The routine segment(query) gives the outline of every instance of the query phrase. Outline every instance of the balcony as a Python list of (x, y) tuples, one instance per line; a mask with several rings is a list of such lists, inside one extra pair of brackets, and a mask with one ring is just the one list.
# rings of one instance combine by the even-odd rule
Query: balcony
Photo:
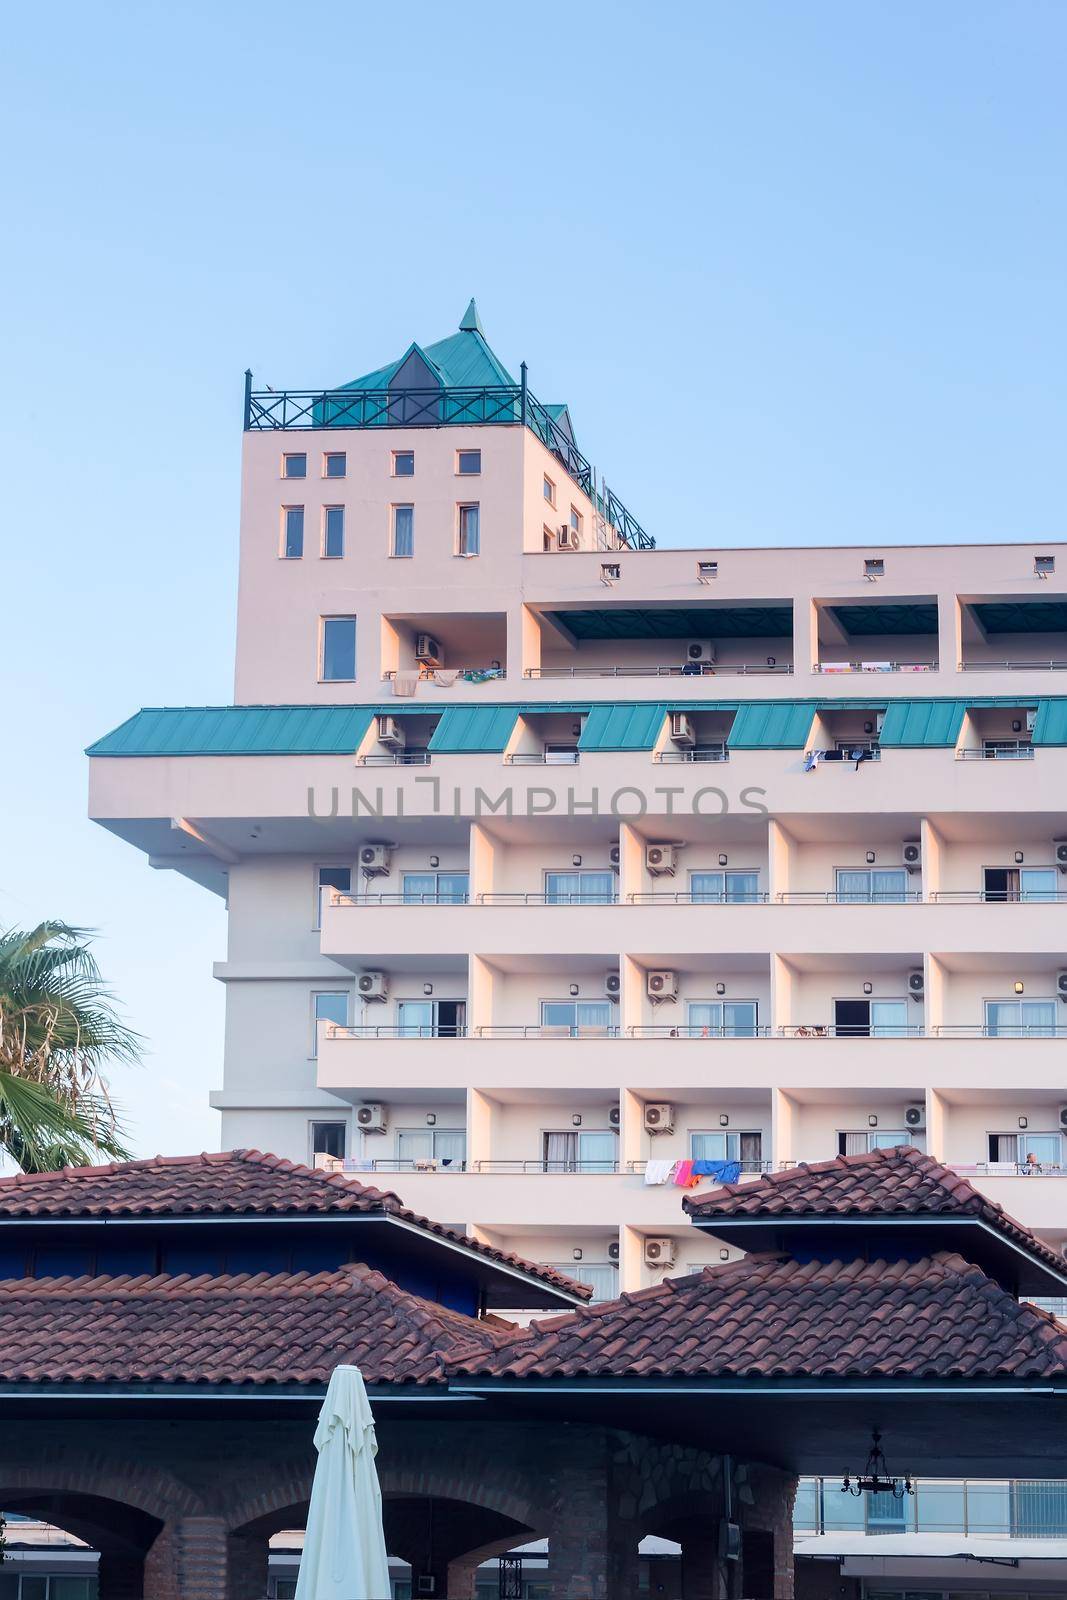
[(918, 660), (880, 660), (859, 658), (852, 660), (831, 660), (813, 663), (811, 672), (822, 675), (906, 673), (933, 673), (939, 670), (938, 659)]
[(699, 664), (658, 661), (631, 665), (615, 663), (552, 665), (525, 669), (524, 677), (532, 679), (646, 679), (706, 678), (728, 676), (775, 676), (792, 675), (794, 670), (791, 662), (770, 662), (765, 658), (761, 660)]

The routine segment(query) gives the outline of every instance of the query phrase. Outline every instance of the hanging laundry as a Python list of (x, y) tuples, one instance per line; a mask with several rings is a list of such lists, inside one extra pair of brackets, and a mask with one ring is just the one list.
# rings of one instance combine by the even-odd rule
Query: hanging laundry
[(658, 1159), (654, 1159), (646, 1161), (644, 1180), (646, 1186), (666, 1184), (670, 1181), (677, 1163), (673, 1161)]
[(709, 1177), (718, 1182), (730, 1184), (738, 1182), (741, 1174), (741, 1165), (740, 1161), (720, 1160), (697, 1160), (692, 1163), (694, 1177), (700, 1178)]

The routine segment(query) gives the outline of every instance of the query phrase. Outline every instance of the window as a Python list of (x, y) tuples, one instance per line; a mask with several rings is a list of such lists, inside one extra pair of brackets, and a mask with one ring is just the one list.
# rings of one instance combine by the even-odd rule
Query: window
[(1062, 1161), (1062, 1140), (1059, 1132), (1043, 1133), (1028, 1133), (988, 1135), (989, 1160), (993, 1162), (1013, 1162), (1028, 1170), (1035, 1167), (1059, 1169)]
[(1052, 1000), (986, 1000), (985, 1005), (985, 1033), (991, 1037), (1025, 1038), (1030, 1037), (1056, 1037), (1056, 1002)]
[(320, 866), (317, 870), (316, 928), (321, 927), (323, 903), (327, 897), (324, 892), (334, 888), (346, 894), (351, 893), (352, 870), (347, 866)]
[(546, 552), (554, 551), (557, 546), (556, 536), (552, 529), (543, 524), (543, 550)]
[(287, 559), (300, 559), (303, 554), (304, 522), (304, 506), (285, 506), (283, 510), (283, 556)]
[(480, 507), (476, 504), (459, 506), (458, 544), (457, 552), (460, 556), (470, 557), (480, 555)]
[(319, 1024), (325, 1022), (344, 1027), (349, 1026), (349, 995), (347, 991), (314, 992), (313, 1002), (312, 1056), (317, 1055)]
[(395, 558), (412, 558), (414, 553), (414, 506), (409, 505), (393, 505), (392, 510), (391, 555)]
[(457, 452), (457, 474), (465, 476), (470, 475), (479, 475), (481, 471), (481, 453), (479, 448), (471, 450), (461, 450)]
[(333, 452), (324, 454), (323, 461), (323, 476), (329, 479), (342, 479), (346, 477), (347, 469), (347, 458), (345, 452)]
[(543, 496), (546, 502), (555, 507), (556, 503), (556, 490), (554, 482), (546, 474), (543, 479)]
[(302, 479), (307, 477), (307, 458), (306, 453), (283, 454), (283, 465), (282, 476), (287, 479)]
[(462, 1129), (445, 1129), (436, 1128), (402, 1129), (397, 1130), (397, 1158), (403, 1162), (433, 1160), (445, 1169), (464, 1170), (466, 1162), (466, 1132)]
[(692, 871), (690, 875), (690, 893), (693, 903), (754, 903), (758, 896), (758, 871)]
[(431, 1001), (427, 1000), (404, 1000), (397, 1003), (397, 1022), (399, 1035), (406, 1037), (461, 1037), (465, 1032), (465, 1002), (452, 1000)]
[(753, 1000), (690, 1002), (687, 1014), (688, 1026), (687, 1031), (690, 1035), (700, 1037), (754, 1037), (757, 1030), (757, 1002)]
[(328, 617), (321, 619), (321, 681), (354, 681), (356, 676), (355, 666), (356, 654), (356, 618), (352, 616), (342, 617)]
[(983, 897), (986, 902), (996, 903), (1011, 902), (1055, 902), (1058, 892), (1058, 874), (1056, 868), (986, 868), (983, 872)]
[(835, 895), (838, 903), (865, 903), (872, 904), (905, 902), (907, 896), (908, 873), (905, 868), (866, 869), (839, 869), (835, 869)]
[(324, 558), (338, 559), (344, 556), (344, 508), (339, 506), (326, 506), (324, 510), (322, 553)]
[(612, 904), (616, 898), (616, 876), (612, 871), (575, 870), (571, 871), (545, 871), (545, 897), (548, 904)]
[(414, 475), (415, 469), (415, 457), (413, 451), (397, 451), (392, 453), (392, 476), (397, 477), (410, 477)]
[(863, 1154), (878, 1149), (913, 1145), (912, 1135), (906, 1130), (864, 1130), (855, 1132), (849, 1131), (840, 1131), (837, 1135), (837, 1155)]
[(1033, 746), (1031, 738), (987, 738), (983, 740), (982, 752), (985, 759), (996, 760), (1004, 760), (1033, 759)]
[(405, 872), (402, 876), (402, 892), (404, 903), (429, 904), (467, 904), (470, 877), (466, 871), (427, 871), (423, 872)]
[(610, 1030), (612, 1007), (610, 1001), (541, 1001), (541, 1029), (550, 1035), (563, 1037), (606, 1036)]
[(908, 1002), (905, 998), (884, 1000), (834, 1000), (834, 1031), (837, 1037), (906, 1037), (909, 1031), (908, 1016)]
[(693, 1131), (690, 1136), (691, 1156), (692, 1160), (739, 1162), (745, 1171), (759, 1170), (762, 1165), (762, 1131), (751, 1131)]
[[(590, 1286), (593, 1292), (590, 1303), (598, 1303), (618, 1298), (618, 1266), (613, 1263), (576, 1262), (572, 1260), (564, 1263), (555, 1264), (555, 1269), (574, 1280)], [(531, 1587), (529, 1600), (535, 1600), (538, 1592)]]
[(544, 760), (546, 765), (576, 765), (579, 760), (579, 751), (576, 744), (567, 744), (546, 741), (544, 749)]
[(569, 522), (572, 532), (580, 538), (582, 527), (582, 517), (578, 510), (572, 505), (570, 509)]
[(618, 1148), (617, 1135), (609, 1130), (573, 1130), (549, 1131), (543, 1134), (543, 1159), (545, 1170), (549, 1172), (611, 1172), (616, 1169)]
[(342, 1122), (312, 1122), (311, 1129), (312, 1157), (320, 1154), (343, 1160), (346, 1150), (346, 1125)]

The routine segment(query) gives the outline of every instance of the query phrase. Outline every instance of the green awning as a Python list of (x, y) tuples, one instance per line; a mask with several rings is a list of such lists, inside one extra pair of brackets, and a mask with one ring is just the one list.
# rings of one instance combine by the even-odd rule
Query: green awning
[(1048, 698), (1039, 701), (1032, 737), (1033, 745), (1067, 745), (1067, 698)]
[(354, 754), (370, 724), (375, 708), (364, 706), (228, 706), (216, 707), (146, 708), (89, 747), (86, 753), (92, 756), (144, 756)]
[(430, 753), (498, 753), (503, 751), (514, 727), (520, 708), (516, 706), (464, 706), (446, 707), (428, 743)]
[(594, 705), (588, 713), (578, 745), (579, 751), (601, 751), (648, 750), (653, 747), (667, 713), (666, 705), (607, 705)]
[(816, 709), (815, 701), (794, 702), (780, 701), (742, 704), (739, 708), (728, 738), (729, 749), (776, 748), (780, 749), (803, 748), (810, 732)]
[(965, 712), (969, 702), (960, 700), (917, 700), (913, 701), (894, 701), (887, 707), (879, 740), (881, 747), (936, 747), (955, 746), (959, 736)]

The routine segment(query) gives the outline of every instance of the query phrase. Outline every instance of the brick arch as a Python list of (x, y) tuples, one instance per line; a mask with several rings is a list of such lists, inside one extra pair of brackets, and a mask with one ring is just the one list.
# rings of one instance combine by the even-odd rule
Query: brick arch
[(121, 1461), (98, 1451), (65, 1452), (65, 1459), (46, 1458), (34, 1461), (32, 1442), (20, 1439), (18, 1461), (6, 1459), (0, 1452), (0, 1505), (57, 1497), (112, 1506), (119, 1512), (128, 1507), (162, 1523), (179, 1516), (204, 1513), (204, 1501), (188, 1486), (160, 1465)]

